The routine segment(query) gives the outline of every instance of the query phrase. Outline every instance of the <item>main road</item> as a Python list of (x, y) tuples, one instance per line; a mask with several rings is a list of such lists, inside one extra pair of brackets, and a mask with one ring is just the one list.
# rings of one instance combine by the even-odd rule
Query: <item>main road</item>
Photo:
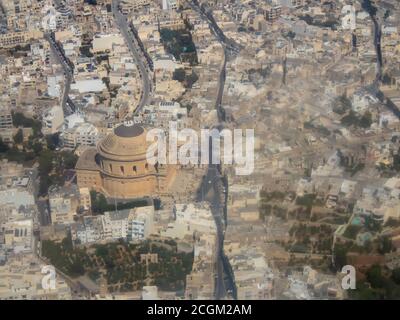
[(373, 23), (374, 43), (377, 59), (377, 70), (376, 79), (374, 84), (378, 89), (379, 83), (382, 79), (382, 73), (383, 63), (381, 47), (381, 42), (382, 30), (379, 16), (378, 15), (378, 9), (375, 5), (371, 0), (360, 0), (361, 5), (364, 10), (369, 14), (371, 19)]
[(53, 33), (44, 33), (44, 37), (49, 43), (54, 56), (55, 56), (59, 63), (62, 67), (64, 71), (65, 78), (65, 82), (63, 90), (63, 94), (61, 104), (65, 116), (72, 114), (75, 110), (75, 106), (69, 97), (70, 86), (72, 81), (73, 75), (73, 70), (72, 65), (68, 58), (65, 55), (63, 51), (55, 40)]
[(142, 57), (140, 53), (140, 49), (137, 45), (133, 39), (134, 38), (131, 30), (129, 30), (128, 23), (126, 18), (119, 10), (119, 0), (112, 0), (112, 10), (116, 23), (122, 34), (126, 42), (128, 47), (135, 59), (139, 70), (140, 76), (142, 80), (142, 94), (138, 105), (134, 112), (135, 115), (140, 112), (144, 106), (150, 102), (150, 94), (152, 86), (152, 82), (150, 79), (150, 75), (148, 70), (144, 62), (144, 57)]
[(216, 102), (216, 108), (218, 116), (219, 123), (226, 121), (226, 116), (225, 111), (222, 106), (222, 101), (226, 77), (226, 66), (228, 59), (232, 56), (240, 52), (240, 46), (231, 39), (227, 38), (216, 22), (214, 18), (210, 9), (206, 10), (205, 6), (200, 4), (198, 0), (188, 1), (189, 6), (195, 11), (199, 14), (202, 19), (209, 24), (210, 29), (216, 38), (222, 46), (224, 51), (224, 55), (222, 65), (220, 72), (218, 84), (218, 88)]
[[(227, 205), (228, 185), (226, 177), (222, 177), (220, 165), (211, 164), (213, 146), (210, 142), (210, 148), (209, 152), (210, 158), (207, 173), (205, 175), (198, 191), (198, 201), (202, 201), (207, 200), (211, 202), (211, 207), (217, 230), (217, 245), (216, 249), (217, 255), (215, 270), (215, 288), (214, 295), (217, 300), (226, 298), (230, 296), (236, 300), (236, 287), (233, 274), (230, 263), (223, 250), (224, 242), (224, 237), (227, 224)], [(222, 45), (224, 53), (219, 79), (217, 95), (215, 103), (215, 107), (218, 115), (218, 123), (213, 127), (223, 130), (223, 124), (226, 120), (225, 111), (222, 106), (222, 101), (226, 77), (226, 66), (228, 58), (239, 52), (240, 48), (235, 42), (227, 38), (219, 27), (212, 15), (212, 10), (206, 11), (204, 7), (196, 0), (191, 1), (193, 2), (188, 1), (191, 8), (197, 12), (203, 20), (209, 24), (210, 29), (216, 38)]]
[(226, 213), (227, 191), (227, 184), (223, 176), (221, 176), (220, 171), (217, 165), (210, 164), (207, 171), (206, 175), (204, 176), (197, 194), (197, 201), (208, 201), (211, 205), (211, 209), (217, 229), (217, 243), (215, 248), (217, 256), (215, 268), (215, 282), (214, 295), (217, 300), (226, 298), (230, 293), (235, 299), (236, 293), (235, 295), (236, 290), (234, 282), (232, 270), (228, 260), (223, 251), (225, 228), (226, 230)]

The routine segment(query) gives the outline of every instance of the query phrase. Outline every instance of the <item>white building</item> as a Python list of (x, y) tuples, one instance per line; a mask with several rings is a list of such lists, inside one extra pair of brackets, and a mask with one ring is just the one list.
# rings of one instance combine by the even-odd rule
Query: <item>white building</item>
[[(8, 208), (17, 212), (21, 209), (25, 210), (36, 207), (34, 193), (34, 187), (30, 171), (23, 168), (23, 166), (13, 162), (9, 162), (6, 160), (0, 161), (0, 208), (3, 209)], [(6, 215), (0, 214), (0, 221), (6, 219)]]
[(71, 186), (59, 187), (57, 186), (49, 189), (49, 199), (51, 218), (53, 224), (69, 224), (74, 222), (74, 217), (80, 204), (80, 200), (79, 191), (76, 185), (69, 185)]
[(151, 235), (154, 231), (154, 206), (147, 206), (145, 207), (140, 207), (130, 212), (128, 219), (128, 232), (127, 236), (128, 240), (141, 240), (145, 239)]
[(368, 94), (364, 92), (358, 92), (353, 95), (352, 102), (352, 110), (358, 113), (364, 113), (368, 108), (371, 105), (378, 102), (378, 99), (369, 94)]
[(103, 216), (101, 216), (102, 230), (104, 239), (111, 239), (115, 240), (125, 238), (127, 238), (128, 222), (129, 210), (123, 210), (119, 211), (105, 212)]
[(146, 207), (142, 207), (112, 212), (106, 212), (102, 217), (103, 238), (108, 239), (118, 239), (122, 238), (130, 240), (141, 240), (146, 238), (153, 232), (154, 216), (154, 206), (148, 206)]
[(86, 216), (85, 215), (83, 224), (77, 224), (75, 231), (75, 234), (74, 239), (79, 239), (80, 243), (84, 244), (87, 243), (92, 243), (97, 241), (102, 240), (102, 232), (101, 217), (95, 216)]
[(64, 147), (73, 149), (79, 145), (90, 146), (95, 146), (99, 138), (99, 132), (97, 128), (93, 125), (89, 123), (77, 123), (73, 128), (64, 130), (60, 135), (60, 139)]
[(131, 209), (121, 210), (103, 213), (104, 215), (96, 217), (84, 217), (84, 224), (79, 224), (75, 227), (74, 238), (79, 240), (82, 244), (94, 242), (101, 240), (112, 240), (125, 239), (129, 241), (143, 240), (149, 237), (154, 231), (154, 206), (147, 206)]
[(55, 76), (51, 76), (47, 77), (48, 94), (50, 97), (59, 98), (61, 97), (62, 91), (62, 85), (60, 84), (63, 80), (63, 76), (61, 75), (57, 75)]
[(153, 59), (154, 67), (154, 71), (156, 75), (156, 76), (165, 73), (172, 75), (175, 70), (181, 67), (181, 64), (177, 62), (173, 56), (169, 54), (164, 54), (166, 55), (156, 55)]
[(58, 105), (55, 105), (46, 112), (43, 118), (43, 128), (46, 133), (53, 134), (57, 132), (62, 127), (64, 120), (64, 115), (62, 107)]
[(27, 206), (34, 205), (35, 203), (34, 197), (32, 193), (28, 190), (21, 188), (14, 187), (12, 188), (5, 188), (3, 187), (0, 191), (0, 205), (8, 204), (12, 204), (17, 208), (21, 206)]
[(91, 202), (90, 189), (88, 188), (81, 188), (79, 189), (80, 199), (80, 206), (85, 210), (89, 210), (91, 207)]
[(273, 0), (273, 3), (280, 6), (284, 7), (293, 8), (298, 8), (304, 5), (304, 0)]
[(178, 7), (178, 1), (176, 0), (163, 0), (162, 4), (163, 10), (176, 10)]
[(84, 118), (81, 114), (78, 113), (74, 113), (70, 115), (66, 117), (65, 116), (64, 125), (64, 129), (70, 129), (74, 128), (77, 124), (85, 123), (85, 119)]
[(97, 92), (95, 93), (101, 92), (106, 89), (106, 85), (104, 83), (101, 79), (84, 79), (82, 80), (77, 80), (75, 83), (71, 84), (71, 90), (78, 91), (80, 94), (92, 92)]
[(162, 232), (163, 236), (175, 238), (182, 239), (186, 236), (192, 236), (196, 232), (210, 234), (216, 233), (216, 227), (214, 219), (210, 208), (208, 203), (205, 202), (200, 204), (176, 204), (174, 210), (175, 215), (175, 219), (174, 223), (171, 223), (166, 230)]

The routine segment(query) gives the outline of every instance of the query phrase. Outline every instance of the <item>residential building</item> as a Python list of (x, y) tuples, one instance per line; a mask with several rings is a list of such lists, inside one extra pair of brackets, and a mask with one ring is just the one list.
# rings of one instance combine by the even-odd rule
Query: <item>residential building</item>
[(54, 186), (49, 188), (49, 202), (50, 206), (51, 220), (53, 224), (69, 224), (74, 222), (74, 217), (76, 214), (79, 207), (80, 201), (79, 188), (75, 185), (63, 186), (65, 187)]
[(12, 118), (11, 109), (4, 106), (0, 106), (0, 130), (7, 129), (12, 129), (13, 127), (13, 123)]

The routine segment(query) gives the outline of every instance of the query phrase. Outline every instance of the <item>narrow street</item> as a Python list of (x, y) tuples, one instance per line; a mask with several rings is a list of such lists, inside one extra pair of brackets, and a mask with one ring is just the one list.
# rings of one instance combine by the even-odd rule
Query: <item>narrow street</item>
[(118, 7), (119, 3), (119, 0), (112, 0), (112, 10), (115, 20), (115, 21), (123, 36), (129, 49), (134, 57), (137, 64), (142, 82), (142, 92), (140, 101), (134, 113), (136, 114), (140, 112), (144, 106), (150, 102), (151, 98), (150, 93), (152, 89), (152, 82), (150, 78), (149, 71), (145, 64), (143, 60), (145, 59), (140, 53), (140, 49), (134, 40), (134, 37), (131, 30), (129, 28), (127, 20), (125, 16), (120, 12)]
[(72, 68), (68, 59), (64, 54), (62, 50), (56, 42), (54, 38), (54, 34), (46, 33), (44, 37), (50, 45), (52, 51), (58, 62), (62, 67), (64, 71), (65, 81), (61, 105), (63, 109), (65, 117), (75, 112), (75, 107), (69, 97), (70, 86), (72, 81), (73, 76), (73, 72)]

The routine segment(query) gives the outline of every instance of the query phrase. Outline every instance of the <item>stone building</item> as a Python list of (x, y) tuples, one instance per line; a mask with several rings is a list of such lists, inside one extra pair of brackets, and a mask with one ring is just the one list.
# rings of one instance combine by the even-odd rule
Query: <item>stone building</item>
[(114, 132), (110, 134), (98, 143), (97, 148), (89, 148), (81, 155), (76, 166), (78, 186), (82, 188), (86, 187), (101, 192), (110, 198), (123, 199), (128, 199), (165, 193), (172, 181), (175, 174), (175, 166), (169, 166), (157, 165), (153, 166), (147, 163), (146, 154), (148, 144), (146, 140), (146, 132), (144, 128), (139, 125), (127, 122), (114, 129)]

